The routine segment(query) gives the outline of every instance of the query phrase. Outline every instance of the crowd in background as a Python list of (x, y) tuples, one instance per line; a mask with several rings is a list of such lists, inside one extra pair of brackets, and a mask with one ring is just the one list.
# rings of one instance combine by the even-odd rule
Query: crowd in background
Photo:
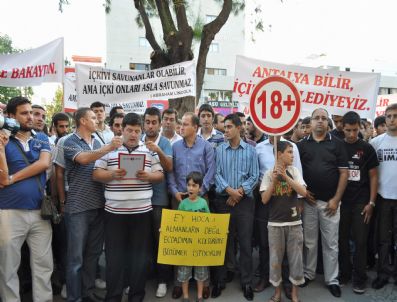
[[(0, 129), (0, 297), (2, 302), (20, 301), (20, 294), (32, 285), (33, 302), (52, 301), (54, 294), (60, 294), (68, 301), (100, 301), (95, 288), (107, 289), (105, 301), (121, 301), (123, 294), (128, 295), (128, 301), (144, 301), (146, 280), (151, 276), (157, 280), (156, 297), (166, 297), (168, 288), (172, 286), (172, 298), (189, 302), (188, 283), (193, 276), (197, 283), (197, 301), (219, 297), (233, 279), (239, 276), (244, 299), (253, 300), (254, 292), (261, 292), (273, 284), (275, 290), (269, 301), (281, 301), (281, 288), (290, 300), (299, 301), (298, 288), (308, 286), (321, 273), (332, 296), (342, 297), (341, 287), (351, 281), (354, 293), (364, 294), (368, 283), (367, 271), (376, 265), (377, 276), (371, 285), (374, 289), (382, 289), (397, 273), (396, 248), (397, 238), (397, 105), (391, 105), (372, 123), (351, 111), (342, 116), (331, 115), (323, 108), (315, 109), (310, 116), (300, 119), (292, 130), (277, 139), (277, 159), (274, 151), (275, 137), (264, 134), (240, 111), (223, 117), (207, 104), (201, 105), (197, 114), (188, 112), (181, 116), (173, 109), (147, 108), (143, 116), (133, 113), (124, 113), (123, 107), (113, 107), (107, 118), (104, 104), (95, 101), (89, 108), (79, 108), (73, 115), (73, 121), (67, 113), (56, 113), (47, 126), (45, 109), (23, 97), (15, 97), (8, 102), (3, 114), (18, 121), (21, 129), (14, 134)], [(168, 209), (231, 214), (224, 266), (216, 267), (175, 267), (156, 263), (162, 209)], [(119, 167), (119, 154), (145, 155), (144, 166), (133, 178), (126, 178), (127, 171)], [(44, 190), (64, 216), (58, 225), (41, 218), (40, 211)], [(259, 249), (259, 266), (253, 267), (253, 248)], [(101, 274), (100, 255), (105, 254), (105, 274)]]

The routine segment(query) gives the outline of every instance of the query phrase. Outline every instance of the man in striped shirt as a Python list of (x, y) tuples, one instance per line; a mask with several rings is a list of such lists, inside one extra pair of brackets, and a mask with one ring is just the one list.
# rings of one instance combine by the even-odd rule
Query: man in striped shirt
[(67, 301), (89, 301), (93, 300), (95, 285), (95, 277), (97, 262), (103, 247), (103, 209), (104, 201), (102, 184), (92, 181), (92, 173), (95, 161), (105, 154), (121, 145), (121, 137), (114, 137), (110, 144), (103, 146), (92, 136), (96, 129), (96, 116), (91, 109), (83, 107), (76, 110), (74, 117), (77, 131), (65, 139), (64, 146), (64, 155), (66, 167), (66, 175), (69, 185), (69, 189), (65, 203), (65, 220), (67, 236), (67, 262), (66, 275)]
[[(162, 168), (157, 154), (150, 151), (140, 140), (142, 132), (142, 119), (137, 113), (128, 113), (124, 118), (122, 123), (123, 145), (119, 148), (107, 154), (100, 159), (96, 161), (93, 179), (100, 182), (105, 183), (105, 223), (106, 269), (106, 276), (107, 290), (106, 301), (121, 301), (125, 280), (129, 280), (129, 301), (143, 301), (145, 293), (145, 285), (152, 237), (151, 228), (151, 215), (152, 207), (151, 198), (153, 193), (151, 184), (162, 181), (164, 177)], [(137, 156), (144, 156), (144, 168), (137, 171), (135, 176), (126, 179), (126, 170), (119, 168), (119, 154), (129, 154)]]
[[(213, 209), (215, 213), (230, 213), (230, 218), (228, 238), (225, 263), (229, 260), (227, 259), (234, 256), (234, 252), (230, 247), (236, 233), (240, 248), (240, 259), (241, 281), (244, 297), (248, 300), (253, 300), (252, 279), (252, 248), (251, 244), (253, 228), (254, 212), (254, 207), (253, 190), (257, 184), (259, 173), (258, 157), (255, 148), (244, 142), (240, 137), (240, 133), (242, 122), (237, 114), (230, 114), (224, 119), (225, 127), (225, 138), (229, 141), (220, 145), (216, 150), (216, 171), (215, 175), (216, 197), (212, 204)], [(215, 278), (215, 285), (212, 292), (212, 297), (215, 298), (221, 294), (221, 290), (225, 287), (226, 267), (222, 266), (217, 271)]]

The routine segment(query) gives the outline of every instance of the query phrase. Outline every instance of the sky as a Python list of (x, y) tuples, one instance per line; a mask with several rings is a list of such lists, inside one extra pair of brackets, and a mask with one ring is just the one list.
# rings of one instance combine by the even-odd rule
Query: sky
[[(254, 33), (255, 44), (246, 46), (246, 55), (268, 61), (314, 67), (323, 66), (333, 66), (350, 67), (352, 71), (373, 71), (388, 75), (397, 76), (397, 45), (395, 33), (395, 16), (397, 9), (397, 1), (392, 0), (248, 0), (246, 16), (248, 26), (256, 15), (251, 15), (252, 10), (259, 2), (261, 9), (260, 16), (264, 23), (264, 33)], [(58, 9), (58, 0), (0, 0), (0, 33), (9, 35), (13, 41), (14, 47), (25, 49), (34, 48), (60, 37), (65, 38), (65, 55), (70, 59), (72, 55), (102, 56), (106, 62), (106, 19), (102, 0), (70, 0), (70, 5), (65, 6), (62, 14)], [(44, 99), (50, 100), (54, 95), (54, 91), (59, 84), (44, 84), (39, 87), (34, 87), (34, 102), (40, 102)], [(135, 9), (131, 0), (131, 9)]]

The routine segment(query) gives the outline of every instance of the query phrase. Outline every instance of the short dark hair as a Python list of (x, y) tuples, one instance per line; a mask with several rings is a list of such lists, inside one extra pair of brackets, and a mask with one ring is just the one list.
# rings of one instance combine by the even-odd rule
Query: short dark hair
[(385, 110), (385, 116), (387, 112), (391, 110), (397, 110), (397, 103), (393, 103), (395, 104), (392, 104), (388, 106), (387, 107)]
[(25, 97), (19, 96), (17, 96), (10, 99), (7, 104), (6, 111), (9, 114), (16, 114), (17, 108), (18, 106), (27, 104), (31, 104), (31, 102)]
[(188, 183), (190, 179), (191, 181), (192, 179), (193, 183), (197, 184), (201, 187), (203, 183), (203, 177), (201, 173), (196, 171), (193, 171), (188, 174), (186, 178), (186, 183)]
[(281, 152), (282, 153), (289, 147), (291, 147), (292, 149), (293, 145), (288, 141), (283, 141), (279, 140), (278, 142), (277, 140), (277, 152)]
[(109, 126), (113, 126), (114, 122), (115, 119), (118, 118), (124, 118), (125, 115), (122, 113), (117, 113), (117, 112), (113, 114), (110, 118), (109, 122)]
[(374, 127), (376, 128), (380, 126), (381, 125), (386, 123), (386, 119), (384, 115), (383, 115), (376, 117), (374, 121)]
[(220, 113), (216, 113), (214, 119), (214, 123), (217, 124), (218, 122), (219, 116), (224, 116)]
[(140, 115), (136, 113), (131, 113), (133, 112), (126, 114), (123, 119), (122, 123), (122, 127), (124, 128), (128, 125), (133, 126), (140, 126), (142, 129), (142, 119)]
[(241, 112), (238, 111), (234, 113), (236, 114), (240, 117), (244, 117), (245, 119), (245, 114)]
[(46, 109), (40, 105), (36, 104), (33, 104), (32, 107), (32, 109), (40, 109), (44, 111), (46, 111)]
[(230, 122), (231, 120), (232, 124), (236, 126), (236, 127), (241, 126), (242, 126), (242, 123), (239, 116), (237, 114), (233, 113), (228, 115), (227, 115), (224, 120), (224, 123), (229, 120)]
[(332, 119), (329, 117), (327, 119), (328, 123), (328, 127), (332, 130), (334, 128), (333, 125), (334, 127)]
[(302, 119), (302, 125), (306, 125), (311, 123), (311, 117), (309, 116)]
[(297, 129), (299, 125), (299, 123), (302, 123), (302, 119), (300, 118), (299, 118), (295, 125), (293, 129)]
[(52, 124), (55, 126), (57, 126), (58, 122), (61, 121), (67, 121), (69, 124), (70, 122), (68, 115), (62, 112), (60, 112), (53, 115), (52, 120)]
[(353, 111), (350, 111), (343, 115), (342, 122), (344, 127), (345, 124), (353, 125), (358, 124), (360, 127), (361, 122), (360, 115)]
[[(116, 114), (118, 109), (123, 109), (123, 107), (121, 106), (114, 106), (116, 107), (112, 107), (109, 114), (109, 117), (111, 117), (115, 114)], [(98, 106), (97, 106), (95, 107), (100, 107)]]
[(192, 125), (195, 126), (199, 127), (200, 123), (199, 118), (197, 115), (192, 112), (187, 112), (183, 115), (186, 116), (190, 116), (191, 118)]
[(80, 119), (85, 117), (88, 111), (92, 111), (92, 109), (87, 107), (81, 107), (76, 110), (74, 114), (74, 119), (76, 127), (77, 129), (80, 125)]
[(103, 107), (104, 111), (105, 109), (105, 104), (102, 103), (98, 101), (97, 102), (93, 102), (90, 106), (91, 111), (93, 108)]
[(207, 111), (211, 113), (213, 118), (215, 114), (215, 113), (211, 105), (207, 104), (202, 104), (199, 109), (199, 111), (198, 115), (200, 116), (203, 111)]
[(158, 118), (159, 123), (161, 123), (161, 114), (160, 110), (156, 107), (150, 107), (146, 109), (143, 116), (144, 120), (146, 116), (146, 115), (157, 116)]
[(162, 113), (162, 120), (164, 116), (164, 114), (175, 114), (175, 120), (178, 120), (178, 114), (177, 110), (176, 110), (173, 108), (169, 108), (165, 109)]

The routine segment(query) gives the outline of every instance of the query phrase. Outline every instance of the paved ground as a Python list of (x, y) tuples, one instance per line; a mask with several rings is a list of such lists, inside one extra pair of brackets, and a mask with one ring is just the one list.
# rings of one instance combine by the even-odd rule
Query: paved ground
[[(342, 288), (342, 297), (338, 299), (333, 297), (325, 287), (322, 282), (324, 276), (318, 275), (316, 280), (308, 285), (309, 286), (300, 290), (300, 295), (301, 301), (314, 302), (397, 302), (397, 285), (390, 283), (382, 289), (376, 291), (369, 287), (364, 295), (357, 295), (352, 292), (351, 283)], [(232, 283), (227, 284), (227, 288), (223, 291), (221, 296), (216, 299), (210, 299), (206, 301), (229, 302), (242, 302), (246, 301), (243, 296), (236, 278)], [(171, 288), (168, 292), (166, 297), (160, 299), (155, 297), (156, 286), (155, 282), (152, 280), (147, 283), (145, 302), (171, 302), (178, 301), (171, 298)], [(261, 293), (255, 294), (254, 301), (266, 302), (272, 295), (273, 289), (269, 288)], [(53, 298), (55, 302), (65, 302), (59, 295)], [(28, 302), (32, 301), (27, 294), (21, 302)], [(193, 284), (191, 284), (191, 289), (192, 297), (194, 297), (195, 291)], [(98, 291), (99, 295), (104, 297), (105, 293), (104, 291)], [(376, 275), (371, 271), (370, 275), (373, 279)], [(289, 301), (284, 295), (282, 301)], [(127, 300), (125, 295), (123, 302)], [(194, 302), (196, 300), (190, 299)]]
[[(368, 290), (362, 295), (353, 294), (351, 283), (342, 288), (342, 298), (336, 298), (333, 297), (323, 283), (323, 276), (318, 274), (315, 281), (310, 283), (306, 288), (300, 289), (300, 300), (303, 302), (397, 302), (397, 285), (394, 285), (393, 280), (390, 280), (390, 283), (382, 289), (377, 291), (370, 288), (370, 284), (375, 277), (375, 272), (369, 272)], [(206, 301), (227, 302), (242, 302), (246, 301), (242, 294), (237, 276), (232, 283), (227, 284), (227, 288), (223, 291), (221, 296), (216, 299), (210, 299)], [(156, 285), (154, 280), (149, 280), (146, 287), (146, 293), (145, 302), (180, 302), (171, 298), (172, 287), (170, 286), (166, 297), (160, 299), (155, 297)], [(266, 290), (254, 295), (254, 301), (267, 302), (273, 293), (273, 288), (267, 288)], [(194, 302), (195, 290), (193, 283), (191, 283), (191, 301)], [(31, 295), (27, 294), (22, 300), (22, 302), (31, 302)], [(258, 257), (258, 253), (254, 249), (254, 263), (256, 268)], [(60, 296), (55, 296), (53, 302), (65, 302)], [(104, 297), (106, 292), (98, 290), (98, 295)], [(289, 301), (284, 295), (281, 301)], [(124, 296), (123, 302), (127, 302), (127, 296)], [(100, 264), (103, 264), (103, 258), (101, 258)]]

